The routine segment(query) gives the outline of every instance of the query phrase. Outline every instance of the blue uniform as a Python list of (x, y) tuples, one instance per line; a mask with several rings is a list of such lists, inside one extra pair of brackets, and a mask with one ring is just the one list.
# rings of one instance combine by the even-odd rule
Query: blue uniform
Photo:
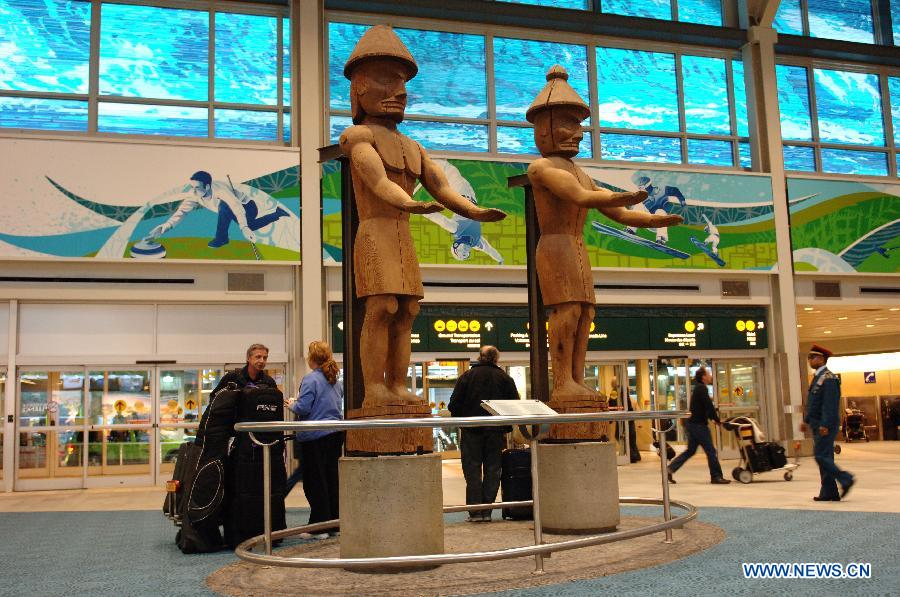
[[(814, 438), (814, 455), (820, 471), (821, 483), (819, 498), (824, 500), (839, 499), (837, 483), (846, 488), (852, 481), (854, 477), (849, 473), (838, 468), (834, 461), (834, 442), (839, 430), (840, 384), (838, 378), (823, 366), (815, 375), (810, 385), (804, 418), (804, 422), (809, 426)], [(819, 427), (825, 427), (829, 432), (824, 436), (820, 435)]]

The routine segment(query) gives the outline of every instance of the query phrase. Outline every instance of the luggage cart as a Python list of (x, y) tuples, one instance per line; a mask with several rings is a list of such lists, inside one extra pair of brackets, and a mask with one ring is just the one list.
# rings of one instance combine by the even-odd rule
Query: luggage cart
[(791, 481), (795, 470), (799, 467), (799, 450), (795, 450), (795, 457), (793, 463), (788, 463), (784, 455), (784, 448), (774, 442), (757, 442), (753, 428), (758, 428), (756, 421), (748, 417), (736, 417), (722, 422), (723, 427), (727, 430), (733, 431), (736, 435), (741, 456), (739, 465), (732, 470), (732, 477), (744, 484), (748, 484), (752, 482), (754, 476), (765, 472), (782, 471), (784, 480)]

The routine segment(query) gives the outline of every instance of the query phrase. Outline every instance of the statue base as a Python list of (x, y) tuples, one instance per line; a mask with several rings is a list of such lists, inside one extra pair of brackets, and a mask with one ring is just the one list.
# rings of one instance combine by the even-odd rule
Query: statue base
[(590, 534), (614, 531), (620, 522), (619, 497), (615, 445), (608, 442), (584, 442), (563, 444), (539, 444), (539, 460), (541, 524), (543, 531), (556, 534)]
[[(444, 554), (444, 535), (441, 456), (437, 454), (426, 455), (374, 457), (364, 458), (344, 457), (339, 460), (340, 492), (340, 558), (363, 558)], [(363, 570), (363, 572), (399, 572), (436, 567), (430, 565), (414, 567), (388, 567)]]
[[(609, 438), (609, 422), (586, 422), (584, 423), (574, 423), (551, 425), (549, 434), (546, 439), (552, 441), (562, 442), (571, 441), (602, 441), (603, 437)], [(547, 405), (559, 414), (588, 413), (596, 413), (608, 410), (607, 402), (601, 399), (591, 400), (561, 400), (555, 395)]]
[[(432, 428), (397, 428), (393, 429), (372, 429), (347, 431), (345, 451), (346, 456), (366, 456), (428, 454), (432, 453), (434, 444)], [(346, 419), (389, 419), (424, 418), (433, 416), (430, 407), (426, 404), (406, 404), (386, 405), (348, 410)]]

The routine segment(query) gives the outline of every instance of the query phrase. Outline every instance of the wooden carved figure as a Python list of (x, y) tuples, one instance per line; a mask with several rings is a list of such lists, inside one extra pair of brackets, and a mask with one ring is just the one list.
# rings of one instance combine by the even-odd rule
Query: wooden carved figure
[[(365, 312), (360, 343), (362, 373), (365, 390), (363, 407), (370, 407), (424, 402), (405, 388), (411, 347), (410, 338), (413, 321), (419, 310), (418, 302), (423, 296), (423, 286), (409, 225), (410, 214), (427, 214), (441, 211), (444, 207), (473, 220), (488, 222), (501, 220), (506, 216), (501, 210), (480, 208), (453, 191), (440, 167), (431, 160), (421, 145), (398, 131), (396, 126), (403, 120), (407, 102), (406, 82), (417, 74), (418, 66), (409, 51), (390, 27), (381, 25), (371, 28), (361, 37), (344, 67), (344, 74), (351, 82), (351, 107), (353, 123), (340, 137), (341, 150), (349, 159), (360, 222), (354, 252), (356, 296), (365, 299)], [(420, 202), (411, 199), (417, 180), (438, 201)]]
[(584, 385), (584, 367), (590, 327), (594, 317), (594, 286), (591, 268), (583, 238), (583, 231), (589, 208), (596, 208), (608, 218), (631, 227), (664, 227), (680, 223), (683, 218), (673, 215), (662, 216), (627, 210), (626, 206), (637, 204), (647, 197), (647, 192), (617, 193), (599, 187), (571, 159), (577, 155), (582, 137), (582, 121), (590, 115), (589, 108), (567, 82), (568, 75), (564, 68), (558, 65), (551, 68), (546, 75), (548, 82), (527, 111), (526, 119), (534, 124), (535, 141), (542, 157), (529, 165), (528, 174), (532, 187), (541, 234), (536, 253), (536, 261), (543, 302), (550, 309), (549, 322), (550, 351), (553, 380), (551, 403), (598, 400), (597, 393)]

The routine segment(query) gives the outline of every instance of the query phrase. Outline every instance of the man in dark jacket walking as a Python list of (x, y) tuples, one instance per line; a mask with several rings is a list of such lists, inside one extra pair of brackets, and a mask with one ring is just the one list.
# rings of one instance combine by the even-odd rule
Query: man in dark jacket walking
[[(466, 485), (466, 504), (494, 503), (500, 485), (502, 451), (504, 443), (504, 434), (511, 430), (507, 427), (462, 428), (460, 445), (462, 466)], [(511, 400), (520, 399), (513, 378), (498, 366), (499, 352), (495, 346), (482, 346), (478, 361), (458, 379), (448, 406), (450, 413), (455, 417), (490, 416), (481, 406), (481, 400)], [(470, 511), (468, 521), (473, 522), (490, 522), (491, 511)]]
[(265, 345), (256, 343), (251, 345), (246, 352), (246, 365), (241, 369), (227, 372), (220, 381), (212, 392), (211, 397), (215, 396), (218, 392), (227, 387), (230, 383), (234, 383), (237, 388), (242, 388), (250, 385), (254, 386), (263, 385), (275, 388), (276, 381), (265, 373), (269, 350)]
[(727, 484), (731, 481), (723, 478), (723, 474), (712, 439), (708, 424), (709, 419), (720, 425), (718, 414), (710, 397), (707, 386), (712, 382), (712, 377), (705, 367), (700, 367), (697, 371), (694, 379), (695, 385), (691, 396), (690, 407), (691, 415), (685, 423), (688, 439), (687, 449), (670, 463), (668, 469), (669, 481), (673, 483), (672, 475), (690, 458), (696, 453), (698, 447), (702, 446), (706, 454), (712, 484)]

